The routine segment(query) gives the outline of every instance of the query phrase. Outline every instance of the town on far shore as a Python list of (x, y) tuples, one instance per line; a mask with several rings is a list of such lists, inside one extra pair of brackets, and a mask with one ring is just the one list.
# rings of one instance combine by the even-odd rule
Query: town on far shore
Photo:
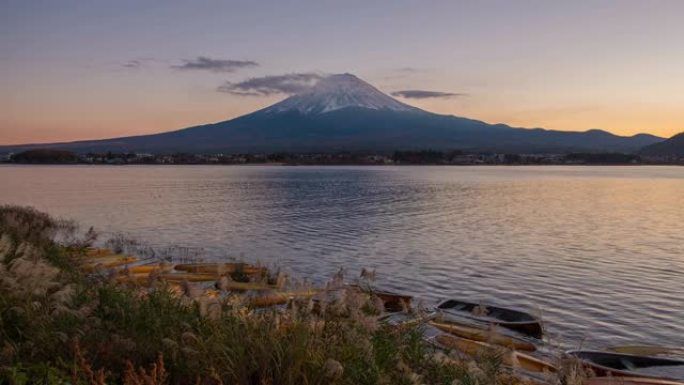
[(51, 149), (33, 149), (21, 152), (0, 154), (0, 163), (31, 164), (67, 164), (120, 165), (132, 164), (187, 165), (202, 165), (278, 164), (285, 165), (684, 165), (684, 156), (670, 155), (644, 155), (620, 153), (575, 153), (521, 154), (486, 152), (419, 150), (401, 151), (379, 154), (362, 152), (296, 153), (278, 152), (280, 153), (208, 154), (174, 153), (162, 154), (124, 152), (88, 153), (80, 154), (68, 151)]

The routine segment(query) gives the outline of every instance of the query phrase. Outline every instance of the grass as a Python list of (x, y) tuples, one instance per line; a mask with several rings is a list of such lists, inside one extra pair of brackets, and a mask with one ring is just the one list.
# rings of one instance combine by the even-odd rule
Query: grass
[(0, 376), (8, 384), (122, 384), (133, 385), (188, 384), (292, 385), (335, 384), (489, 384), (504, 385), (522, 383), (502, 369), (500, 356), (494, 353), (469, 362), (457, 361), (424, 342), (420, 324), (400, 327), (378, 323), (381, 312), (376, 299), (349, 291), (338, 298), (315, 307), (310, 300), (303, 300), (287, 308), (250, 309), (242, 295), (228, 295), (218, 298), (208, 297), (189, 290), (182, 293), (163, 283), (149, 287), (125, 287), (114, 283), (105, 276), (84, 275), (75, 268), (77, 258), (96, 237), (92, 230), (79, 237), (74, 223), (56, 220), (31, 208), (2, 206), (0, 212)]

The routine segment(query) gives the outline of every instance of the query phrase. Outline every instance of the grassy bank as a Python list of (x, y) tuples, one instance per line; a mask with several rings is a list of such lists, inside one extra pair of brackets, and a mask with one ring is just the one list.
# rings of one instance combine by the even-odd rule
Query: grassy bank
[(96, 237), (92, 230), (81, 236), (73, 223), (57, 220), (29, 208), (0, 206), (0, 375), (7, 384), (75, 384), (347, 384), (515, 384), (521, 381), (505, 372), (501, 364), (501, 352), (491, 351), (472, 361), (454, 360), (423, 341), (420, 324), (399, 327), (387, 325), (377, 321), (383, 310), (375, 298), (348, 292), (315, 308), (308, 299), (282, 308), (253, 309), (249, 308), (249, 293), (211, 297), (182, 283), (179, 289), (163, 283), (143, 287), (117, 285), (108, 274), (84, 274), (76, 267), (86, 248)]

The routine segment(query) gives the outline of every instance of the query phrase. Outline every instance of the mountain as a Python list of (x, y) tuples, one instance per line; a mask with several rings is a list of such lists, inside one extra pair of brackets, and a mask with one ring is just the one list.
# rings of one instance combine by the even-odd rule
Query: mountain
[(340, 74), (329, 76), (320, 80), (310, 91), (287, 98), (283, 101), (261, 110), (262, 113), (276, 113), (298, 112), (303, 115), (318, 115), (346, 108), (361, 108), (373, 110), (383, 110), (395, 112), (420, 112), (421, 110), (403, 103), (383, 93), (371, 85), (350, 74)]
[(641, 154), (645, 155), (666, 156), (677, 156), (684, 157), (684, 131), (674, 136), (667, 140), (644, 147), (641, 151)]
[(411, 149), (448, 149), (524, 153), (597, 152), (633, 152), (664, 139), (644, 134), (628, 137), (621, 137), (599, 130), (576, 132), (515, 128), (501, 124), (488, 124), (484, 122), (460, 117), (434, 114), (400, 102), (351, 74), (339, 74), (325, 77), (307, 91), (255, 112), (227, 121), (158, 134), (100, 140), (40, 145), (15, 146), (11, 149), (44, 148), (56, 148), (82, 152), (95, 151), (168, 153), (173, 152), (214, 153), (363, 151), (386, 152)]

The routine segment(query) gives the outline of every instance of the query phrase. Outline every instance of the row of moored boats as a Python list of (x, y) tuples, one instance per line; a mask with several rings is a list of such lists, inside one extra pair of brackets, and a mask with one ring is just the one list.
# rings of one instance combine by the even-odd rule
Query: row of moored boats
[[(382, 318), (386, 322), (398, 325), (410, 322), (425, 322), (425, 338), (441, 349), (453, 351), (464, 357), (479, 355), (483, 349), (504, 348), (503, 363), (530, 378), (543, 379), (559, 370), (559, 357), (543, 342), (544, 329), (540, 318), (519, 310), (456, 299), (447, 300), (419, 316), (411, 310), (411, 296), (348, 284), (347, 289), (354, 289), (382, 299), (387, 315)], [(276, 279), (269, 278), (267, 268), (241, 263), (142, 264), (135, 257), (115, 254), (105, 249), (88, 249), (82, 259), (81, 270), (88, 272), (108, 272), (121, 284), (143, 285), (161, 280), (173, 285), (189, 282), (214, 282), (215, 288), (206, 289), (207, 295), (219, 296), (220, 292), (247, 291), (260, 293), (251, 297), (250, 305), (256, 307), (284, 305), (299, 298), (311, 298), (315, 301), (321, 290), (310, 289), (284, 290)], [(586, 380), (584, 385), (684, 385), (684, 365), (684, 347), (632, 346), (620, 346), (603, 351), (587, 350), (576, 350), (564, 352), (562, 357), (575, 359), (591, 376)]]

